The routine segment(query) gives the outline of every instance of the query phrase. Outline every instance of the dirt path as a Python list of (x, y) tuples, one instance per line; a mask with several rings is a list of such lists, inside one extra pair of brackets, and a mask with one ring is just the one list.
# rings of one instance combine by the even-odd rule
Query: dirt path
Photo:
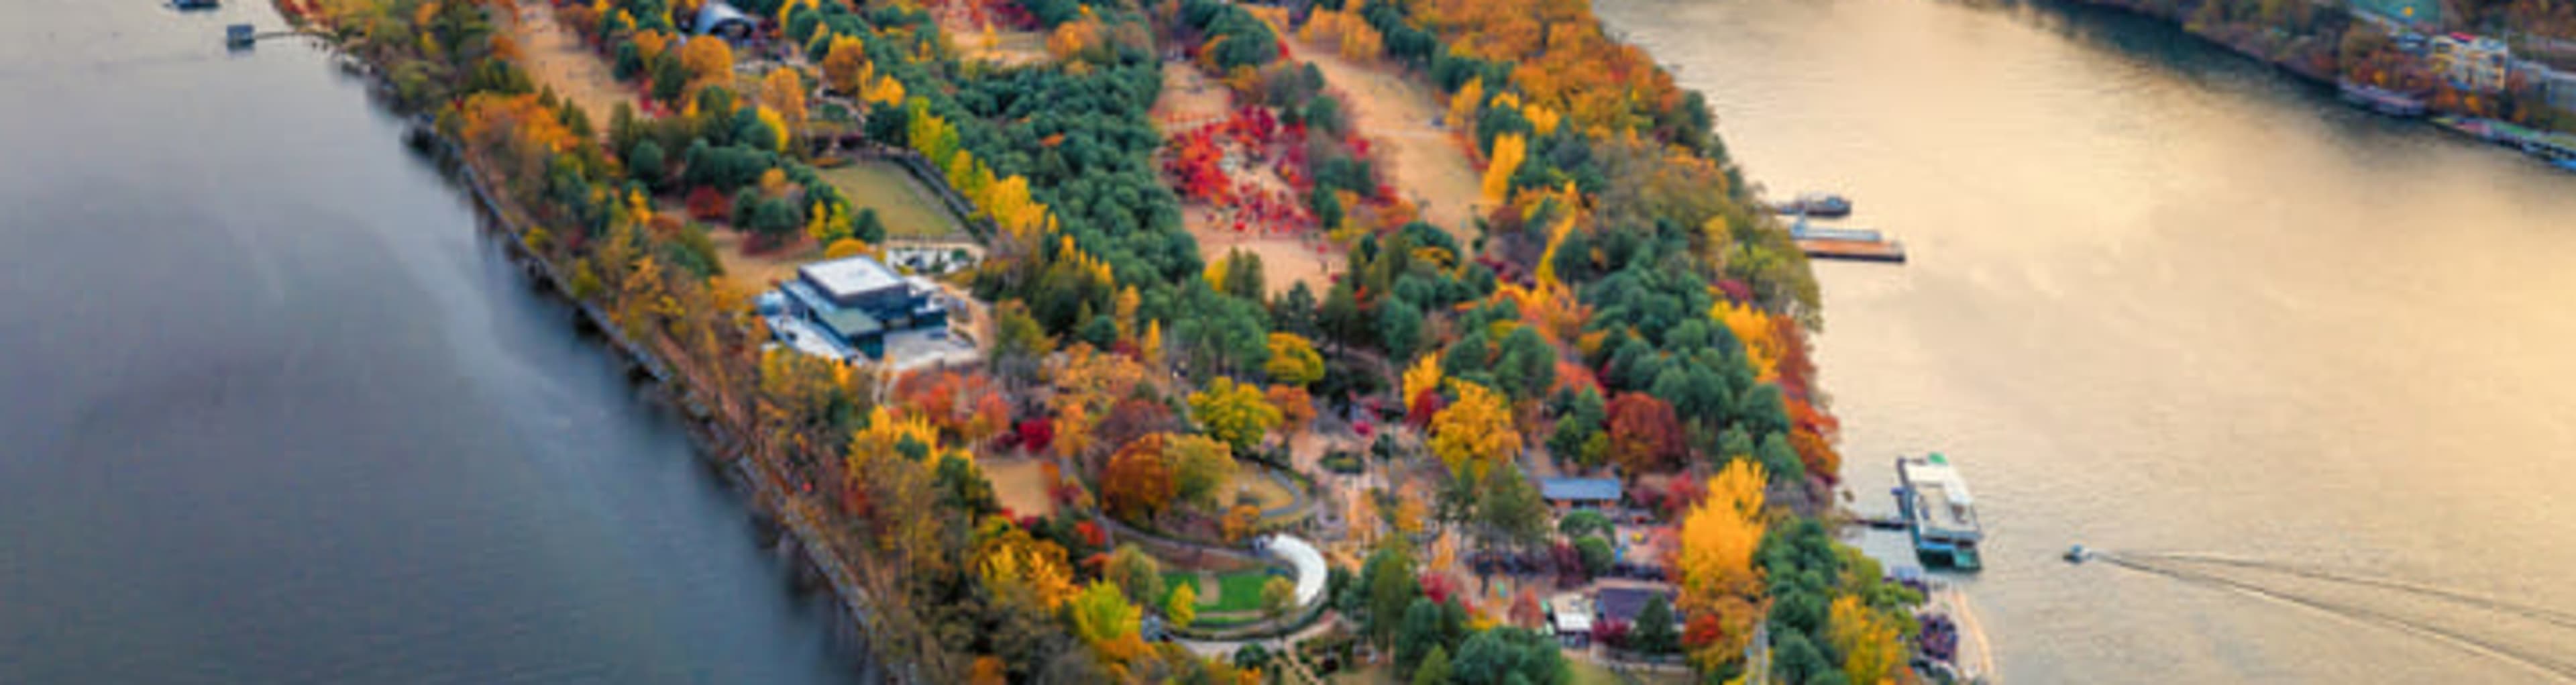
[(580, 39), (556, 20), (552, 5), (540, 1), (522, 4), (516, 19), (504, 29), (520, 47), (521, 63), (538, 83), (579, 105), (590, 118), (598, 135), (607, 136), (612, 112), (619, 103), (633, 103), (636, 94), (615, 80), (606, 63), (588, 49)]
[(1322, 71), (1328, 84), (1341, 93), (1354, 129), (1373, 141), (1372, 156), (1378, 159), (1390, 182), (1419, 207), (1425, 219), (1449, 231), (1462, 246), (1471, 244), (1476, 235), (1472, 221), (1482, 203), (1480, 176), (1446, 129), (1435, 124), (1445, 113), (1441, 94), (1387, 67), (1354, 62), (1339, 55), (1330, 44), (1298, 42), (1296, 58), (1312, 62)]

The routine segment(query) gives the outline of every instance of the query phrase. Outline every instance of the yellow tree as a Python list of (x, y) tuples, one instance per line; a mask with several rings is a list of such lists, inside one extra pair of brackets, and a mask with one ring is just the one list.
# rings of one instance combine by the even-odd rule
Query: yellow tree
[(1751, 564), (1766, 527), (1763, 517), (1765, 475), (1761, 467), (1746, 459), (1734, 460), (1707, 483), (1707, 496), (1686, 514), (1679, 534), (1676, 573), (1679, 584), (1678, 603), (1685, 611), (1716, 616), (1726, 635), (1736, 639), (1717, 641), (1692, 656), (1706, 667), (1732, 659), (1753, 619), (1754, 608), (1744, 599), (1759, 591), (1759, 580)]
[(1042, 605), (1051, 611), (1074, 596), (1073, 574), (1064, 549), (1053, 541), (1035, 539), (1027, 531), (998, 516), (993, 516), (978, 528), (974, 559), (986, 582), (992, 584), (1018, 584), (1029, 588)]
[(1900, 630), (1893, 617), (1865, 606), (1856, 595), (1842, 595), (1834, 600), (1829, 610), (1827, 639), (1835, 651), (1844, 655), (1843, 669), (1848, 681), (1857, 684), (1891, 683), (1895, 681), (1896, 669), (1904, 658)]
[(761, 101), (783, 117), (788, 126), (800, 132), (807, 123), (808, 117), (807, 93), (804, 78), (793, 69), (787, 68), (772, 69), (761, 81)]
[(1475, 120), (1478, 108), (1483, 104), (1484, 87), (1481, 77), (1474, 77), (1469, 81), (1452, 97), (1448, 107), (1445, 123), (1448, 128), (1455, 131), (1463, 131), (1467, 124)]
[(1431, 427), (1434, 434), (1429, 444), (1433, 451), (1451, 470), (1453, 476), (1471, 482), (1481, 482), (1490, 465), (1515, 459), (1522, 446), (1521, 437), (1513, 425), (1510, 408), (1501, 394), (1473, 382), (1455, 381), (1452, 386), (1459, 394), (1458, 400), (1433, 416)]
[(1324, 361), (1308, 340), (1294, 333), (1276, 332), (1268, 335), (1269, 358), (1265, 363), (1265, 370), (1272, 380), (1291, 386), (1302, 387), (1320, 380), (1324, 374)]
[(1482, 185), (1484, 199), (1490, 203), (1501, 203), (1510, 189), (1510, 180), (1526, 156), (1526, 139), (1518, 133), (1504, 133), (1495, 138), (1490, 161)]
[(734, 58), (730, 47), (722, 40), (706, 37), (686, 40), (681, 49), (681, 64), (691, 77), (691, 91), (709, 84), (721, 85), (730, 81)]
[(1782, 356), (1781, 341), (1774, 335), (1775, 325), (1768, 315), (1754, 308), (1721, 298), (1711, 308), (1710, 315), (1724, 325), (1739, 340), (1746, 352), (1749, 362), (1757, 373), (1759, 382), (1774, 382), (1777, 378), (1778, 361)]
[(1402, 401), (1409, 404), (1423, 393), (1438, 388), (1442, 380), (1442, 372), (1439, 366), (1439, 354), (1435, 351), (1421, 356), (1415, 365), (1405, 371), (1402, 375), (1401, 381), (1403, 396)]
[(1166, 604), (1165, 613), (1172, 628), (1186, 629), (1194, 620), (1197, 608), (1197, 593), (1194, 583), (1184, 582), (1177, 584), (1169, 596)]
[(872, 64), (865, 55), (864, 44), (858, 37), (835, 35), (829, 41), (826, 54), (821, 64), (827, 85), (835, 91), (855, 96), (860, 95), (874, 75)]
[(1230, 378), (1220, 376), (1210, 383), (1206, 389), (1189, 395), (1188, 401), (1193, 417), (1210, 435), (1231, 445), (1238, 454), (1248, 451), (1263, 438), (1272, 427), (1278, 425), (1283, 418), (1278, 409), (1270, 405), (1259, 386), (1247, 384), (1238, 385)]
[(1103, 661), (1115, 667), (1144, 654), (1149, 649), (1140, 637), (1141, 611), (1127, 599), (1115, 584), (1094, 581), (1074, 597), (1067, 612), (1075, 635), (1094, 651)]

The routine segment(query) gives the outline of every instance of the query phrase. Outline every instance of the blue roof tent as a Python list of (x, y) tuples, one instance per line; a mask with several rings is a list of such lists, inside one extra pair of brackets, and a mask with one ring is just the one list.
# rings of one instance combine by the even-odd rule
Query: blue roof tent
[(1619, 480), (1608, 478), (1573, 478), (1557, 477), (1540, 479), (1540, 490), (1543, 498), (1553, 502), (1586, 503), (1617, 503), (1621, 498), (1621, 488)]
[(712, 0), (702, 5), (690, 27), (695, 35), (716, 35), (728, 41), (737, 42), (750, 38), (757, 26), (757, 20), (745, 13), (720, 0)]

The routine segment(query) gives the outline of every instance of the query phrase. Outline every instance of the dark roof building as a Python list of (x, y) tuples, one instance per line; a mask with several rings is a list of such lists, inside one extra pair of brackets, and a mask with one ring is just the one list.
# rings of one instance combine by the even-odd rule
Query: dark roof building
[(1641, 588), (1615, 587), (1604, 587), (1596, 591), (1594, 613), (1597, 621), (1618, 621), (1632, 624), (1651, 598), (1662, 597), (1669, 604), (1674, 598), (1673, 592)]
[(860, 256), (800, 266), (797, 279), (780, 285), (780, 315), (822, 333), (829, 345), (822, 346), (846, 357), (852, 352), (877, 360), (883, 358), (886, 333), (947, 326), (947, 310), (936, 296), (936, 288), (921, 279), (904, 277), (871, 257)]

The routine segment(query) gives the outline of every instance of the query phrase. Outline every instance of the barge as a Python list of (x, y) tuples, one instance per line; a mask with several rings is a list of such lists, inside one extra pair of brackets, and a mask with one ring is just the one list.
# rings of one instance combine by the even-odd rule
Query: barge
[(1896, 460), (1899, 485), (1894, 491), (1916, 553), (1929, 566), (1945, 566), (1961, 570), (1975, 570), (1981, 567), (1980, 544), (1983, 532), (1970, 493), (1957, 471), (1942, 454), (1933, 453), (1923, 457), (1901, 457)]

